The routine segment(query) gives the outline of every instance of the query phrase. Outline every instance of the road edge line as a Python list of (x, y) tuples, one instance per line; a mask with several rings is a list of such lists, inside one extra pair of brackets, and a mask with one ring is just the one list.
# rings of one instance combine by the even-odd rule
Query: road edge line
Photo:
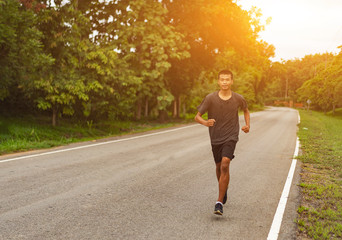
[[(296, 156), (297, 157), (298, 156), (300, 144), (299, 138), (297, 137), (296, 141), (296, 145), (291, 165), (284, 187), (281, 197), (279, 201), (277, 209), (275, 214), (273, 220), (267, 239), (268, 240), (277, 240), (279, 235), (281, 225), (286, 206), (289, 195), (290, 190), (294, 174), (297, 162)], [(298, 125), (300, 122), (300, 116), (298, 112)]]
[(146, 134), (138, 136), (114, 140), (98, 143), (81, 146), (72, 148), (58, 150), (36, 154), (13, 158), (8, 159), (0, 160), (0, 163), (10, 162), (12, 161), (16, 161), (24, 159), (37, 157), (47, 155), (63, 152), (64, 152), (81, 149), (86, 148), (94, 147), (96, 146), (109, 144), (119, 142), (127, 141), (141, 138), (146, 137), (158, 135), (172, 132), (192, 127), (197, 126), (201, 126), (197, 124), (191, 124), (193, 125), (182, 127), (181, 127), (169, 130), (162, 131), (154, 133)]

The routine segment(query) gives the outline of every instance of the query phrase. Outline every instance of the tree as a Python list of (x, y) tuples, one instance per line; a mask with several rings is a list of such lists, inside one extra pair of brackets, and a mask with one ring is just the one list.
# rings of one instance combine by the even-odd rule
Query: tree
[(285, 92), (286, 86), (286, 79), (287, 77), (285, 65), (284, 63), (276, 62), (275, 62), (271, 64), (269, 71), (269, 83), (267, 87), (266, 94), (265, 96), (267, 100), (266, 103), (273, 103), (274, 98), (283, 99), (286, 94)]
[(55, 1), (55, 4), (50, 3), (47, 8), (40, 16), (40, 22), (39, 26), (44, 35), (43, 41), (45, 52), (49, 53), (55, 60), (48, 73), (42, 78), (34, 82), (32, 88), (36, 90), (37, 94), (35, 98), (39, 108), (45, 110), (52, 109), (52, 124), (56, 125), (58, 116), (62, 114), (73, 115), (76, 109), (83, 108), (83, 114), (88, 116), (94, 111), (105, 112), (114, 111), (119, 112), (123, 109), (108, 109), (112, 104), (111, 100), (121, 98), (119, 91), (132, 83), (136, 83), (136, 79), (128, 78), (128, 68), (111, 46), (101, 45), (97, 42), (92, 41), (91, 36), (94, 23), (90, 21), (89, 15), (82, 13), (87, 12), (85, 6), (91, 6), (89, 2), (79, 9), (79, 4), (77, 0), (73, 0), (67, 2)]
[[(325, 61), (320, 63), (320, 65), (316, 68), (321, 69), (315, 73), (314, 77), (304, 82), (304, 84), (299, 88), (297, 92), (299, 95), (301, 100), (305, 100), (310, 99), (313, 105), (317, 106), (325, 112), (332, 108), (333, 112), (334, 112), (337, 105), (342, 104), (341, 100), (342, 90), (342, 69), (341, 71), (342, 63), (342, 53), (332, 57), (334, 58), (330, 61), (325, 60)], [(326, 59), (330, 55), (326, 55)]]
[(301, 59), (289, 60), (284, 64), (287, 70), (286, 75), (284, 86), (286, 90), (286, 96), (296, 101), (298, 97), (295, 91), (302, 86), (304, 82), (315, 77), (318, 73), (324, 70), (327, 66), (327, 64), (333, 60), (333, 54), (327, 53), (323, 54), (308, 55)]
[(52, 124), (54, 127), (57, 123), (57, 118), (60, 113), (70, 115), (74, 113), (73, 105), (77, 98), (84, 101), (88, 100), (87, 90), (88, 86), (85, 78), (81, 73), (81, 63), (86, 57), (87, 50), (89, 49), (88, 39), (84, 37), (89, 21), (77, 10), (78, 4), (78, 0), (68, 2), (63, 3), (60, 1), (50, 2), (46, 9), (39, 15), (40, 19), (39, 29), (44, 33), (43, 41), (44, 45), (44, 51), (54, 58), (54, 64), (50, 67), (49, 72), (39, 79), (35, 81), (31, 88), (36, 90), (38, 94), (35, 96), (38, 108), (45, 110), (52, 109)]
[[(187, 45), (183, 40), (183, 36), (175, 30), (173, 26), (166, 22), (165, 16), (167, 11), (160, 2), (153, 0), (146, 1), (142, 0), (134, 1), (122, 1), (118, 3), (125, 5), (120, 7), (120, 13), (117, 20), (120, 24), (114, 21), (111, 24), (114, 30), (113, 43), (117, 46), (121, 57), (127, 61), (134, 72), (134, 76), (141, 78), (141, 83), (137, 88), (137, 119), (141, 119), (141, 113), (142, 103), (145, 102), (145, 113), (148, 113), (148, 102), (169, 95), (167, 87), (164, 78), (165, 74), (171, 66), (170, 62), (174, 59), (183, 59), (189, 57), (187, 50)], [(158, 106), (164, 106), (161, 111), (164, 111), (168, 105), (162, 104)]]
[(35, 80), (41, 78), (43, 74), (47, 72), (47, 67), (53, 63), (53, 59), (49, 55), (44, 53), (42, 49), (43, 47), (41, 40), (42, 34), (37, 27), (37, 18), (34, 10), (39, 11), (42, 6), (38, 4), (34, 4), (34, 9), (32, 5), (22, 5), (19, 1), (7, 0), (1, 0), (0, 3), (0, 83), (0, 100), (13, 97), (24, 93), (24, 86), (26, 86)]
[[(212, 1), (198, 0), (194, 1), (168, 0), (164, 0), (163, 2), (169, 11), (168, 16), (169, 22), (174, 26), (176, 30), (185, 36), (185, 40), (189, 43), (191, 58), (180, 61), (173, 62), (167, 77), (172, 94), (176, 97), (175, 99), (179, 101), (181, 96), (189, 96), (187, 93), (194, 87), (201, 86), (202, 80), (201, 83), (196, 83), (203, 71), (210, 72), (218, 72), (218, 65), (223, 67), (220, 69), (230, 66), (238, 71), (241, 65), (234, 65), (238, 62), (254, 66), (261, 62), (270, 64), (268, 58), (274, 54), (274, 47), (262, 42), (257, 42), (258, 34), (263, 28), (258, 19), (262, 14), (255, 9), (248, 11), (242, 10), (235, 1), (218, 0)], [(220, 57), (225, 55), (228, 52), (234, 52), (234, 58), (239, 60), (230, 61), (230, 59), (226, 60)], [(255, 89), (261, 91), (262, 84), (256, 84)], [(217, 64), (217, 59), (221, 59), (226, 64)], [(179, 104), (175, 103), (178, 108), (175, 115), (179, 115)], [(265, 64), (262, 69), (266, 69), (270, 66)], [(208, 76), (214, 74), (203, 74)]]
[(336, 106), (341, 105), (342, 105), (342, 49), (341, 51), (338, 55), (334, 57), (334, 59), (329, 66), (330, 67), (327, 67), (325, 71), (326, 83), (328, 90), (328, 95), (330, 96), (330, 100), (332, 105), (333, 114), (334, 112), (335, 114)]

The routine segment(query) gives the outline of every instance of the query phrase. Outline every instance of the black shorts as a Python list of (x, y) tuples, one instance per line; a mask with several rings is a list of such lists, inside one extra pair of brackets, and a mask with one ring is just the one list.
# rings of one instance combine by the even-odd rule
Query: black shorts
[(212, 145), (212, 150), (215, 162), (216, 163), (217, 163), (221, 162), (223, 157), (226, 157), (230, 159), (231, 160), (233, 160), (234, 156), (234, 153), (236, 145), (237, 142), (232, 140), (231, 140), (219, 145)]

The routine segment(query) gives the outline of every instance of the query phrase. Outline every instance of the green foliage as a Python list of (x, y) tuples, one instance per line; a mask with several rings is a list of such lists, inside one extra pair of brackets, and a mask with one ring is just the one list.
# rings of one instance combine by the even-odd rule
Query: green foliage
[(340, 96), (339, 84), (342, 80), (338, 80), (339, 70), (342, 64), (337, 62), (338, 56), (328, 53), (324, 54), (308, 55), (301, 59), (297, 59), (286, 61), (273, 63), (268, 74), (271, 83), (267, 87), (267, 93), (266, 98), (269, 99), (276, 97), (283, 100), (289, 99), (298, 102), (306, 103), (309, 98), (313, 104), (310, 105), (322, 110), (326, 111), (329, 109), (336, 107), (341, 103), (337, 100), (337, 96)]
[(181, 108), (192, 112), (199, 99), (212, 90), (216, 90), (216, 73), (223, 68), (231, 68), (236, 74), (236, 91), (245, 95), (250, 104), (261, 104), (268, 81), (267, 70), (270, 64), (269, 57), (273, 55), (275, 48), (262, 41), (257, 41), (258, 34), (264, 28), (260, 23), (261, 12), (256, 9), (244, 11), (233, 1), (217, 0), (209, 2), (202, 0), (193, 2), (185, 1), (126, 0), (110, 1), (75, 0), (57, 1), (22, 0), (18, 1), (3, 0), (0, 8), (1, 14), (0, 21), (1, 67), (0, 104), (8, 109), (17, 104), (32, 106), (26, 111), (38, 110), (52, 114), (53, 125), (57, 124), (57, 118), (73, 116), (83, 121), (116, 120), (139, 118), (144, 106), (145, 116), (162, 111), (170, 111), (173, 102), (173, 109), (178, 108), (178, 117)]
[(335, 55), (333, 59), (328, 62), (327, 61), (321, 64), (321, 70), (312, 78), (306, 81), (301, 88), (299, 88), (297, 92), (300, 94), (301, 100), (310, 99), (313, 105), (315, 105), (326, 112), (331, 109), (335, 110), (336, 106), (342, 105), (342, 55), (342, 50), (339, 55)]
[[(156, 99), (158, 103), (158, 108), (164, 109), (171, 103), (159, 100), (170, 93), (164, 94), (162, 92), (168, 92), (164, 79), (165, 74), (171, 66), (170, 60), (180, 60), (189, 57), (188, 48), (188, 44), (183, 41), (183, 35), (175, 31), (174, 27), (169, 24), (165, 18), (167, 11), (160, 2), (152, 1), (135, 0), (121, 3), (127, 5), (123, 8), (127, 10), (122, 12), (122, 16), (120, 20), (122, 24), (117, 39), (113, 41), (119, 48), (121, 56), (128, 60), (130, 68), (134, 70), (134, 76), (140, 78), (142, 82), (137, 87), (137, 101), (140, 102), (144, 100), (152, 100)], [(129, 21), (132, 19), (137, 19), (134, 21)], [(165, 99), (171, 99), (169, 96)]]
[(164, 90), (164, 91), (160, 93), (163, 94), (157, 97), (158, 103), (158, 110), (166, 110), (167, 107), (171, 105), (171, 104), (174, 99), (173, 95), (169, 92)]
[(37, 18), (35, 13), (31, 10), (23, 8), (18, 1), (8, 0), (2, 0), (0, 6), (0, 84), (0, 100), (2, 100), (21, 91), (34, 80), (41, 78), (43, 74), (47, 71), (47, 67), (52, 64), (53, 60), (46, 54), (44, 54), (42, 50), (43, 46), (41, 40), (42, 34), (37, 28)]
[[(55, 60), (54, 64), (50, 67), (49, 72), (43, 78), (37, 79), (31, 87), (40, 93), (36, 100), (38, 108), (45, 110), (51, 108), (53, 109), (55, 118), (59, 110), (66, 115), (74, 115), (74, 105), (78, 99), (83, 102), (89, 101), (89, 90), (96, 90), (102, 87), (97, 81), (86, 77), (85, 73), (87, 69), (92, 67), (91, 63), (85, 63), (88, 59), (87, 54), (91, 54), (93, 49), (88, 37), (84, 37), (88, 30), (89, 20), (86, 18), (77, 10), (76, 1), (57, 6), (49, 6), (40, 16), (42, 23), (39, 27), (44, 34), (44, 39), (45, 51), (52, 56)], [(98, 75), (105, 74), (98, 69)], [(57, 119), (53, 119), (54, 124)]]

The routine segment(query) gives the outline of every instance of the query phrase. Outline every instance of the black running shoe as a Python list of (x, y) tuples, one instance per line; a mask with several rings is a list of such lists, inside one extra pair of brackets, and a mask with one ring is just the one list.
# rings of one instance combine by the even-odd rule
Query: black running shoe
[(227, 201), (227, 192), (226, 192), (223, 200), (223, 203), (224, 205)]
[(222, 204), (218, 203), (216, 203), (215, 207), (214, 214), (221, 215), (223, 214), (223, 208)]

